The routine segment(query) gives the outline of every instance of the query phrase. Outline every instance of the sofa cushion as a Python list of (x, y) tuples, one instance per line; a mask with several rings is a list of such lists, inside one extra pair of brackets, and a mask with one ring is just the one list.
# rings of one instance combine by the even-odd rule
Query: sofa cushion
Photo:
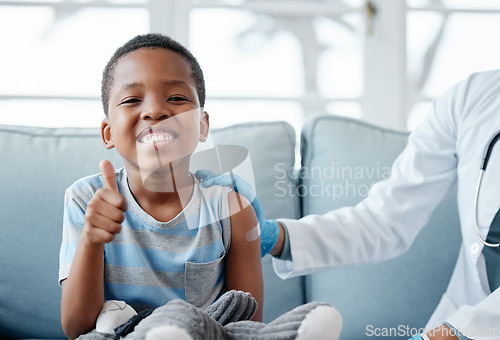
[[(2, 183), (0, 193), (0, 232), (0, 267), (2, 271), (0, 278), (0, 338), (64, 338), (60, 323), (60, 298), (61, 290), (57, 283), (59, 252), (62, 233), (62, 215), (64, 192), (66, 188), (79, 178), (99, 172), (98, 163), (100, 159), (109, 159), (116, 168), (123, 166), (121, 159), (115, 150), (106, 150), (100, 142), (99, 129), (87, 128), (45, 128), (10, 126), (0, 126), (0, 176)], [(289, 124), (276, 122), (244, 124), (213, 131), (214, 136), (220, 144), (239, 144), (247, 147), (252, 160), (258, 194), (266, 208), (269, 217), (281, 216), (298, 217), (298, 198), (291, 196), (276, 197), (273, 181), (277, 174), (274, 165), (277, 161), (293, 168), (294, 160), (295, 136)], [(268, 319), (284, 312), (302, 302), (304, 294), (300, 278), (280, 286), (267, 259), (264, 263), (265, 281), (265, 315)]]
[[(432, 219), (419, 235), (409, 250), (401, 256), (381, 263), (330, 270), (308, 276), (306, 280), (307, 300), (327, 301), (338, 308), (344, 319), (342, 339), (364, 339), (387, 332), (385, 339), (407, 339), (425, 325), (445, 290), (453, 269), (461, 242), (455, 190), (451, 191), (434, 213)], [(303, 214), (319, 214), (344, 206), (352, 206), (364, 198), (372, 184), (389, 176), (391, 164), (406, 145), (407, 133), (384, 129), (349, 118), (330, 116), (322, 116), (307, 121), (302, 133), (303, 167), (299, 189), (312, 191), (302, 197)]]

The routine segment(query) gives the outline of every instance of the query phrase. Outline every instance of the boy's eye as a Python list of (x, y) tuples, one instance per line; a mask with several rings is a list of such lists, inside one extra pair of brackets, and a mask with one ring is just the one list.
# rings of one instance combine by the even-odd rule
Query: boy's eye
[(173, 96), (169, 97), (167, 101), (172, 102), (180, 102), (187, 101), (187, 98), (180, 96)]
[(141, 101), (137, 98), (130, 98), (125, 100), (124, 100), (119, 104), (130, 104), (139, 102)]

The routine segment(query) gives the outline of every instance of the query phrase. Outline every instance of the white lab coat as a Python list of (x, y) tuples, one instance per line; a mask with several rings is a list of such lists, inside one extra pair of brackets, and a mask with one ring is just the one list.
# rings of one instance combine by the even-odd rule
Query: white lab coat
[[(367, 198), (354, 207), (348, 207), (332, 211), (322, 215), (310, 215), (299, 220), (281, 219), (288, 229), (293, 262), (273, 258), (276, 273), (283, 278), (303, 275), (326, 268), (384, 260), (398, 255), (406, 251), (452, 185), (458, 180), (458, 203), (463, 241), (455, 268), (446, 291), (427, 325), (428, 330), (446, 321), (471, 339), (498, 339), (498, 333), (492, 337), (485, 335), (485, 330), (500, 328), (500, 289), (490, 293), (482, 251), (483, 246), (476, 236), (473, 223), (474, 197), (484, 150), (489, 141), (500, 128), (500, 70), (475, 74), (457, 85), (436, 101), (426, 119), (409, 137), (408, 145), (394, 163), (391, 177), (373, 186)], [(484, 176), (479, 202), (479, 221), (483, 238), (487, 235), (491, 223), (500, 206), (500, 141), (494, 150)]]

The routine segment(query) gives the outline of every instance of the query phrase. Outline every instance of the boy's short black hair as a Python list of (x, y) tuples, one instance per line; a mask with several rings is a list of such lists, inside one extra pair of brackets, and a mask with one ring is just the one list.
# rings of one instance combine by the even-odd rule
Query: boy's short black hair
[(108, 116), (109, 92), (113, 84), (113, 72), (119, 59), (123, 56), (140, 48), (163, 48), (177, 53), (183, 57), (190, 65), (192, 72), (191, 76), (195, 82), (201, 108), (205, 103), (205, 86), (203, 73), (197, 60), (188, 49), (170, 37), (156, 33), (148, 33), (150, 34), (139, 35), (133, 38), (116, 50), (104, 69), (103, 74), (101, 90), (101, 98), (105, 115)]

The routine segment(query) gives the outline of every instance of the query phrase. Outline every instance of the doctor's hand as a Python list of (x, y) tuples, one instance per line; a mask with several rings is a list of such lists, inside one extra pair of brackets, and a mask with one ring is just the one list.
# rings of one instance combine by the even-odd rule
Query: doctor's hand
[(444, 324), (432, 330), (427, 332), (426, 334), (430, 339), (435, 340), (458, 340), (460, 339), (455, 332), (450, 329), (447, 325)]
[(124, 219), (124, 213), (127, 208), (125, 197), (119, 193), (117, 182), (113, 166), (108, 160), (102, 160), (99, 165), (103, 179), (103, 188), (99, 189), (95, 192), (94, 196), (88, 203), (85, 215), (85, 222), (83, 232), (87, 240), (95, 244), (104, 244), (113, 240), (115, 235), (121, 231), (121, 224)]
[(425, 335), (418, 334), (407, 340), (423, 340), (427, 339), (434, 340), (458, 340), (460, 339), (455, 332), (456, 331), (451, 330), (448, 326), (444, 324), (432, 330), (425, 333)]
[(231, 176), (227, 174), (218, 175), (208, 170), (198, 170), (194, 175), (201, 180), (202, 186), (209, 187), (215, 184), (223, 186), (234, 186), (235, 191), (244, 196), (251, 204), (256, 214), (261, 230), (260, 239), (261, 237), (261, 258), (272, 250), (278, 240), (280, 233), (280, 227), (277, 221), (273, 220), (266, 220), (264, 216), (262, 205), (256, 196), (256, 194), (251, 185), (240, 177), (236, 175)]

